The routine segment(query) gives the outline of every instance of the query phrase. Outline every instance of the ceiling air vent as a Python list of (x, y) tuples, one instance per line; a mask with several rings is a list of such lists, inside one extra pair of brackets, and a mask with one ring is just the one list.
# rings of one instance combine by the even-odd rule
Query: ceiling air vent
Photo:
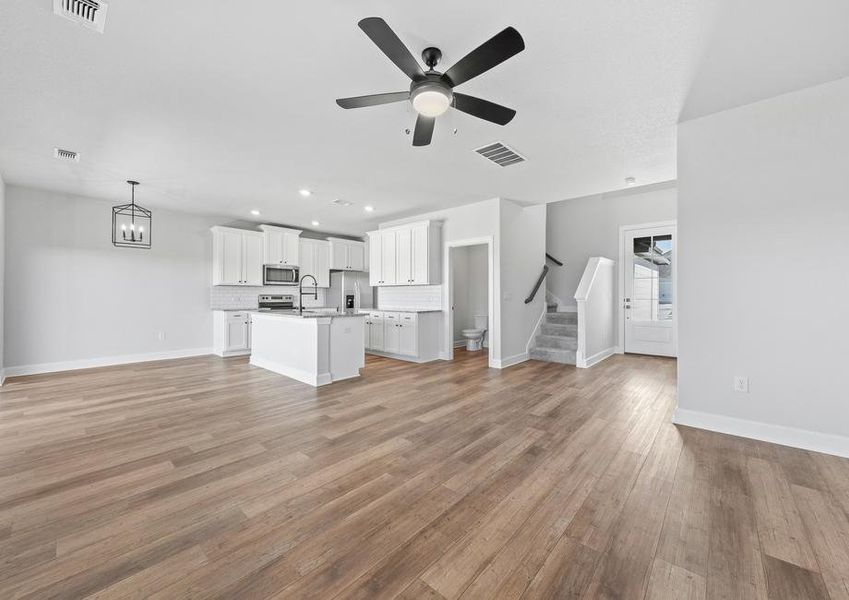
[(474, 150), (487, 159), (500, 166), (504, 167), (526, 161), (525, 158), (512, 149), (500, 142), (496, 142)]
[(94, 30), (102, 33), (104, 29), (106, 14), (108, 6), (106, 2), (102, 0), (54, 0), (54, 13)]
[(54, 148), (54, 157), (58, 159), (67, 161), (80, 162), (80, 157), (79, 153), (72, 151), (64, 149), (58, 148)]

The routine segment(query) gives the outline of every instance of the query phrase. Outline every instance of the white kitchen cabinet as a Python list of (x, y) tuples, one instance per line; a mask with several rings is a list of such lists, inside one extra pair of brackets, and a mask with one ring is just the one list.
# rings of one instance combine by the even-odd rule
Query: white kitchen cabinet
[(399, 315), (396, 313), (384, 313), (384, 344), (383, 348), (384, 352), (392, 354), (400, 354), (400, 330)]
[(383, 313), (379, 312), (374, 312), (369, 314), (366, 321), (366, 326), (368, 330), (368, 341), (365, 348), (382, 351), (384, 347), (384, 322)]
[(241, 285), (262, 286), (262, 254), (263, 234), (259, 232), (223, 227), (213, 227), (213, 285)]
[(369, 232), (369, 248), (370, 280), (372, 286), (397, 285), (431, 285), (440, 283), (441, 265), (441, 222), (425, 221)]
[(398, 353), (407, 356), (414, 356), (418, 354), (417, 337), (417, 323), (416, 314), (412, 313), (402, 313), (399, 318), (399, 346)]
[[(311, 275), (316, 278), (318, 288), (330, 288), (330, 260), (329, 256), (330, 252), (330, 247), (328, 241), (303, 238), (300, 239), (300, 277), (302, 278), (307, 275)], [(307, 282), (310, 286), (312, 282)]]
[(440, 350), (440, 337), (442, 333), (442, 315), (441, 311), (422, 312), (370, 311), (366, 320), (366, 327), (369, 333), (365, 334), (366, 351), (375, 354), (415, 362), (427, 362), (439, 358)]
[(246, 311), (213, 311), (213, 326), (214, 335), (213, 350), (216, 355), (224, 357), (250, 354), (251, 342), (250, 313)]
[(360, 271), (366, 270), (365, 259), (365, 243), (360, 241), (337, 238), (328, 238), (330, 245), (330, 269), (335, 270)]
[(292, 229), (267, 225), (261, 225), (260, 228), (263, 233), (264, 247), (263, 245), (264, 260), (264, 264), (275, 264), (291, 266), (300, 266), (300, 238), (301, 230)]

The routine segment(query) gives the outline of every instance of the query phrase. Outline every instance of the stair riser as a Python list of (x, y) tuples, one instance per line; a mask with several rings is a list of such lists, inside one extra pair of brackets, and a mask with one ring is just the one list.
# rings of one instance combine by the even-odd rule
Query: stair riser
[(564, 313), (546, 313), (546, 323), (569, 324), (577, 324), (577, 313)]
[(575, 351), (565, 350), (554, 350), (532, 349), (529, 355), (531, 359), (562, 364), (576, 365)]
[(541, 334), (546, 335), (573, 336), (577, 335), (577, 324), (559, 324), (543, 323), (541, 326)]
[(534, 344), (536, 348), (549, 348), (558, 349), (577, 350), (577, 339), (573, 337), (544, 335), (540, 335), (536, 337)]

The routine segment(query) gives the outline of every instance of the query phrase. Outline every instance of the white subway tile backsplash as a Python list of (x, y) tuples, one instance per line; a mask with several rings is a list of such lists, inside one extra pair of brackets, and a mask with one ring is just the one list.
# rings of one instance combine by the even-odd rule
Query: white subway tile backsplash
[[(254, 287), (238, 286), (212, 286), (210, 294), (210, 305), (212, 310), (252, 309), (256, 309), (258, 305), (258, 298), (259, 294), (290, 295), (294, 296), (295, 306), (298, 306), (298, 286), (258, 286)], [(318, 299), (304, 298), (304, 306), (324, 306), (326, 299), (326, 289), (318, 289)]]
[(442, 285), (431, 285), (429, 286), (394, 286), (377, 288), (377, 308), (384, 310), (419, 310), (423, 309), (430, 310), (442, 310)]

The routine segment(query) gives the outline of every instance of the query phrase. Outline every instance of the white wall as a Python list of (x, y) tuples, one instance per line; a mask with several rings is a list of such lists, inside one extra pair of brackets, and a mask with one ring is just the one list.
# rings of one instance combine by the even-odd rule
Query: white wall
[(541, 286), (533, 301), (526, 305), (524, 301), (532, 291), (545, 263), (546, 241), (546, 205), (522, 207), (510, 201), (502, 200), (500, 206), (500, 269), (501, 285), (499, 298), (501, 306), (500, 312), (501, 332), (501, 361), (504, 366), (527, 359), (529, 343), (535, 331), (545, 305), (545, 287)]
[[(7, 251), (4, 348), (7, 375), (57, 367), (51, 363), (82, 365), (107, 357), (131, 357), (142, 354), (206, 351), (211, 345), (212, 335), (210, 307), (211, 261), (210, 226), (221, 220), (161, 210), (154, 210), (151, 250), (116, 248), (111, 243), (111, 203), (51, 192), (7, 185)], [(165, 332), (165, 341), (158, 340), (156, 333)]]
[(486, 245), (474, 245), (454, 248), (451, 252), (453, 283), (454, 327), (453, 338), (455, 343), (465, 343), (462, 333), (463, 330), (473, 328), (475, 315), (488, 315), (488, 254)]
[(6, 187), (1, 174), (0, 177), (0, 386), (5, 378), (4, 361), (4, 345), (3, 341), (4, 333), (4, 306), (5, 284), (5, 225), (6, 203), (5, 199)]
[(588, 260), (593, 256), (602, 256), (618, 261), (619, 243), (619, 228), (624, 225), (632, 225), (653, 222), (675, 220), (677, 212), (677, 192), (674, 182), (654, 186), (585, 197), (548, 204), (547, 225), (547, 247), (549, 254), (565, 263), (563, 268), (550, 263), (551, 270), (548, 279), (548, 289), (553, 293), (567, 306), (574, 306), (574, 296)]
[[(849, 346), (847, 342), (847, 299), (849, 295), (849, 210), (846, 176), (849, 159), (849, 78), (680, 124), (679, 131), (679, 376), (679, 408), (675, 418), (680, 422), (849, 456)], [(733, 376), (749, 376), (750, 393), (733, 392)]]

